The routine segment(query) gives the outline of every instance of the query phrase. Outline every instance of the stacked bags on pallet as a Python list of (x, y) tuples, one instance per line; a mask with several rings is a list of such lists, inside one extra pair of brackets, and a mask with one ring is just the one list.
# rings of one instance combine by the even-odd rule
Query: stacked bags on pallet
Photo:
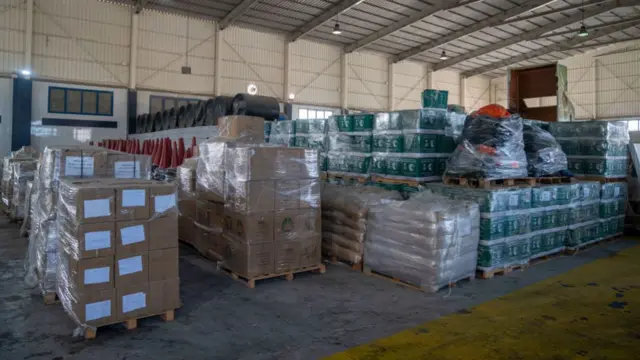
[(362, 263), (369, 211), (371, 207), (403, 200), (398, 192), (386, 190), (370, 186), (344, 186), (332, 184), (325, 184), (322, 193), (322, 252), (326, 255), (348, 263), (357, 264)]
[(342, 115), (329, 116), (327, 128), (328, 136), (327, 171), (331, 175), (369, 178), (372, 160), (372, 135), (374, 114), (364, 114)]
[(429, 292), (435, 292), (444, 287), (459, 280), (474, 277), (477, 259), (477, 251), (479, 236), (479, 213), (477, 204), (466, 201), (456, 201), (426, 191), (415, 195), (407, 201), (397, 201), (373, 206), (369, 211), (369, 218), (366, 235), (364, 259), (365, 267), (373, 271), (390, 276), (420, 287)]

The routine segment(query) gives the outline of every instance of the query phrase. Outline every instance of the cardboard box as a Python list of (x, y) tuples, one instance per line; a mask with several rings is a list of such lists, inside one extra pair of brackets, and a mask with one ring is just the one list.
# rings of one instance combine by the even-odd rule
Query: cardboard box
[(116, 292), (114, 288), (96, 291), (82, 292), (75, 295), (77, 301), (65, 301), (63, 304), (68, 312), (74, 314), (80, 324), (84, 324), (95, 327), (116, 323)]
[(314, 208), (319, 209), (321, 206), (321, 182), (317, 179), (306, 179), (299, 181), (300, 193), (300, 208), (303, 209)]
[(242, 212), (266, 212), (274, 210), (275, 200), (275, 183), (272, 181), (235, 181), (227, 178), (225, 190), (225, 205), (233, 211)]
[(60, 155), (59, 157), (60, 161), (59, 171), (57, 178), (68, 177), (97, 177), (106, 175), (107, 153), (109, 152), (105, 149), (84, 147), (78, 147), (70, 146), (70, 147), (58, 150)]
[(299, 269), (301, 266), (301, 261), (302, 247), (300, 242), (294, 241), (282, 243), (278, 242), (274, 244), (275, 252), (275, 273), (284, 273)]
[(141, 179), (146, 177), (151, 172), (151, 156), (146, 155), (119, 153), (112, 153), (107, 153), (105, 175), (107, 177), (121, 179)]
[(105, 289), (109, 289), (114, 287), (114, 275), (113, 270), (114, 260), (113, 256), (109, 256), (94, 258), (76, 260), (69, 256), (65, 256), (67, 266), (66, 277), (71, 289), (77, 292), (93, 292)]
[(223, 262), (223, 267), (240, 275), (246, 277), (253, 277), (265, 274), (273, 274), (275, 269), (274, 264), (274, 247), (273, 243), (252, 244), (248, 244), (235, 240), (224, 233), (222, 236), (224, 242), (226, 243), (225, 258)]
[(175, 184), (157, 182), (153, 182), (149, 187), (150, 205), (150, 216), (151, 218), (172, 214), (170, 213), (177, 214), (177, 189)]
[(321, 218), (322, 217), (320, 209), (306, 209), (302, 210), (299, 210), (297, 220), (298, 218), (298, 223), (296, 225), (296, 232), (300, 234), (301, 238), (306, 238), (316, 236), (321, 236), (322, 233)]
[(147, 283), (149, 278), (148, 259), (148, 253), (142, 253), (144, 254), (132, 255), (116, 255), (114, 264), (115, 270), (115, 287), (124, 287), (132, 285)]
[(279, 211), (275, 213), (274, 227), (275, 241), (280, 242), (294, 241), (300, 237), (300, 233), (299, 230), (302, 229), (301, 223), (304, 219), (300, 217), (299, 210), (287, 210), (283, 211)]
[(219, 134), (221, 137), (240, 138), (245, 138), (249, 139), (254, 143), (264, 143), (264, 119), (259, 117), (246, 116), (240, 115), (236, 115), (234, 116), (224, 116), (219, 118), (218, 121)]
[(225, 170), (220, 170), (218, 171), (209, 171), (201, 173), (196, 182), (196, 195), (197, 199), (218, 202), (224, 202), (225, 176)]
[(149, 281), (160, 281), (179, 277), (179, 250), (176, 246), (176, 248), (156, 250), (149, 251)]
[(153, 218), (148, 221), (149, 231), (149, 250), (153, 250), (160, 249), (177, 247), (179, 234), (178, 231), (178, 218), (177, 214), (172, 213), (158, 218)]
[(145, 220), (150, 217), (149, 196), (149, 192), (147, 188), (147, 184), (138, 184), (124, 185), (116, 189), (116, 220)]
[[(315, 155), (315, 160), (311, 159), (306, 159), (306, 149), (299, 148), (267, 147), (238, 145), (228, 147), (225, 166), (228, 173), (233, 174), (236, 179), (241, 181), (274, 180), (286, 180), (317, 177), (317, 168), (318, 162), (316, 150), (311, 150)], [(309, 166), (313, 167), (315, 163), (315, 168), (316, 176), (310, 176), (307, 174), (314, 172), (308, 169)], [(311, 164), (307, 163), (309, 160)]]
[(147, 220), (137, 220), (133, 221), (120, 221), (116, 222), (116, 239), (115, 254), (119, 256), (132, 255), (148, 252), (150, 245), (150, 234), (149, 225)]
[(77, 223), (86, 223), (109, 222), (115, 220), (115, 191), (113, 187), (106, 186), (103, 182), (98, 179), (65, 179), (60, 181), (60, 197), (64, 203), (59, 206), (60, 215), (64, 217), (69, 221)]
[(196, 221), (198, 226), (208, 231), (221, 232), (223, 228), (224, 216), (225, 212), (224, 208), (224, 204), (219, 202), (203, 201), (198, 200), (196, 206)]
[(178, 277), (174, 279), (152, 282), (149, 283), (149, 310), (151, 314), (156, 314), (171, 310), (174, 310), (180, 307), (180, 281)]
[(306, 267), (313, 266), (321, 264), (321, 250), (322, 242), (321, 235), (317, 235), (309, 238), (302, 239), (300, 242), (301, 246), (300, 263), (301, 267)]
[(301, 193), (300, 184), (300, 180), (279, 180), (275, 182), (275, 210), (279, 210), (298, 209), (300, 206)]
[(99, 223), (79, 224), (75, 227), (67, 222), (70, 226), (66, 226), (61, 234), (61, 240), (68, 243), (63, 245), (74, 249), (79, 259), (94, 258), (98, 257), (113, 256), (115, 252), (115, 243), (116, 236), (115, 223), (111, 222), (103, 223)]
[(151, 315), (150, 308), (150, 302), (149, 283), (143, 283), (116, 288), (116, 320), (122, 321), (147, 315)]
[(266, 212), (246, 214), (234, 212), (227, 210), (225, 213), (225, 233), (232, 235), (234, 240), (249, 244), (273, 243), (274, 239), (274, 212)]

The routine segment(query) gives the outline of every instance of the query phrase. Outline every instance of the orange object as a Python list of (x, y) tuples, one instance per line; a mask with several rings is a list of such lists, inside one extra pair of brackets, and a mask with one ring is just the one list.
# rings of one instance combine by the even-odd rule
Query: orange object
[(491, 104), (483, 107), (479, 109), (475, 112), (477, 115), (484, 115), (489, 116), (495, 118), (502, 118), (510, 116), (510, 114), (507, 110), (507, 109), (500, 105), (495, 104)]
[(478, 146), (478, 151), (484, 153), (491, 155), (495, 155), (496, 153), (496, 149), (492, 147), (481, 144), (481, 145)]

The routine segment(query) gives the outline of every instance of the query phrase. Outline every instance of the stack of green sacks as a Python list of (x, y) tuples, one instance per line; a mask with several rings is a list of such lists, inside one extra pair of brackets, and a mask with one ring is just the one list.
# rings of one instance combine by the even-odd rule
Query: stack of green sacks
[(429, 108), (423, 109), (376, 113), (373, 126), (373, 162), (372, 173), (382, 178), (402, 180), (415, 180), (420, 182), (440, 180), (446, 168), (446, 161), (455, 148), (454, 128), (446, 109)]
[(627, 123), (620, 121), (581, 121), (579, 122), (559, 122), (550, 124), (550, 131), (560, 144), (568, 159), (569, 170), (576, 175), (600, 176), (611, 178), (620, 177), (626, 177), (628, 156), (627, 147), (629, 139)]
[(274, 144), (290, 147), (295, 146), (295, 141), (296, 129), (295, 120), (284, 120), (282, 121), (273, 121), (271, 124), (269, 137), (268, 142)]
[(310, 148), (318, 150), (319, 156), (320, 157), (319, 162), (320, 171), (327, 171), (327, 153), (328, 149), (327, 138), (327, 119), (299, 119), (294, 121), (295, 123), (295, 139), (294, 143), (296, 147)]
[(344, 115), (334, 115), (329, 117), (327, 127), (328, 132), (327, 137), (328, 148), (327, 159), (327, 172), (331, 175), (335, 175), (361, 177), (368, 177), (370, 172), (371, 163), (372, 141), (372, 134), (374, 115), (363, 113), (362, 114)]
[[(532, 193), (531, 188), (525, 187), (502, 188), (489, 190), (468, 188), (437, 183), (427, 185), (428, 190), (459, 200), (468, 200), (478, 203), (480, 208), (480, 240), (478, 252), (478, 269), (484, 271), (510, 267), (527, 263), (531, 256), (531, 246), (530, 242), (531, 232)], [(559, 243), (562, 247), (562, 239)]]

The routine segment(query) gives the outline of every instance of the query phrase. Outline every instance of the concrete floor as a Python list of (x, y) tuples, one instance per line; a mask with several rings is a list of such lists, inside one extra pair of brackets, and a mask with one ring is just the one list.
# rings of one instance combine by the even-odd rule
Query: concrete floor
[(120, 326), (100, 327), (96, 340), (88, 341), (71, 337), (75, 325), (59, 305), (45, 306), (39, 293), (34, 289), (27, 288), (24, 282), (24, 260), (28, 241), (18, 236), (17, 228), (2, 217), (0, 223), (0, 359), (64, 360), (97, 358), (104, 359), (316, 359), (399, 332), (445, 315), (459, 312), (598, 259), (608, 257), (637, 243), (631, 240), (613, 242), (570, 257), (555, 258), (531, 268), (491, 279), (464, 283), (448, 292), (429, 295), (397, 285), (387, 280), (358, 273), (343, 266), (328, 266), (326, 274), (304, 274), (289, 282), (282, 280), (267, 280), (258, 282), (255, 289), (250, 289), (218, 272), (214, 264), (202, 258), (193, 249), (182, 247), (180, 263), (182, 308), (177, 311), (175, 322), (165, 323), (157, 318), (142, 320), (136, 330), (128, 331)]

